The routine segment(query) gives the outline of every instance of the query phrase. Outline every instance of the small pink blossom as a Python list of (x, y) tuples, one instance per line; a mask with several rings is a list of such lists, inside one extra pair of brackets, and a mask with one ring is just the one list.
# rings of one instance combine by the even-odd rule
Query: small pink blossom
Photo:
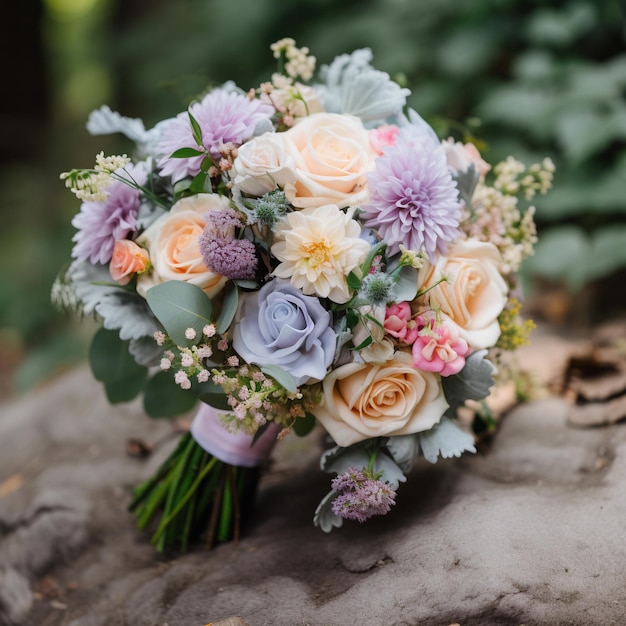
[(162, 358), (160, 362), (160, 366), (161, 370), (166, 371), (170, 369), (172, 364), (170, 359), (166, 358)]
[(204, 383), (208, 381), (209, 379), (210, 374), (208, 370), (201, 370), (197, 375), (197, 379), (199, 383)]
[(165, 334), (161, 331), (155, 331), (153, 335), (153, 337), (158, 346), (162, 346), (165, 342), (166, 338)]
[(203, 330), (203, 334), (208, 338), (209, 338), (213, 337), (216, 333), (216, 328), (214, 324), (208, 324), (204, 326)]
[(386, 147), (390, 146), (395, 144), (396, 137), (399, 132), (399, 128), (394, 125), (383, 125), (369, 131), (369, 139), (371, 147), (378, 156), (382, 155)]
[(419, 316), (416, 321), (420, 330), (412, 349), (414, 365), (417, 369), (438, 373), (442, 376), (449, 376), (459, 373), (465, 364), (465, 358), (468, 354), (470, 349), (466, 341), (458, 336), (458, 332), (449, 324), (445, 322), (436, 323), (434, 318), (429, 319), (424, 316)]
[(181, 357), (181, 365), (184, 367), (189, 367), (193, 365), (194, 361), (192, 355), (188, 353), (184, 353)]
[(195, 339), (196, 337), (196, 330), (190, 327), (185, 330), (185, 335), (186, 339), (191, 340)]
[(183, 390), (187, 390), (191, 388), (191, 383), (186, 373), (182, 371), (178, 371), (175, 375), (174, 380)]
[(405, 301), (387, 306), (386, 311), (384, 325), (386, 333), (394, 337), (404, 344), (412, 345), (418, 337), (418, 327), (416, 322), (412, 318), (411, 309), (408, 302)]

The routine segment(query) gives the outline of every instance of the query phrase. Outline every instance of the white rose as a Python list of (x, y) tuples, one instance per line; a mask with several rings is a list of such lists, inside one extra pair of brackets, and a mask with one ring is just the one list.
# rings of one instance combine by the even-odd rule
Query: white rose
[[(491, 347), (497, 342), (500, 332), (498, 318), (507, 301), (508, 287), (498, 269), (502, 261), (500, 253), (493, 244), (473, 239), (458, 242), (449, 248), (447, 255), (439, 257), (434, 265), (426, 261), (418, 273), (418, 284), (420, 291), (430, 290), (414, 304), (418, 310), (426, 304), (439, 311), (458, 327), (460, 336), (473, 348), (478, 349)], [(437, 284), (445, 276), (448, 280)]]
[(137, 292), (144, 297), (147, 290), (152, 286), (172, 280), (181, 280), (189, 282), (199, 287), (210, 297), (216, 295), (227, 282), (226, 278), (209, 270), (204, 263), (199, 246), (199, 238), (205, 227), (204, 214), (211, 210), (219, 210), (230, 207), (227, 198), (214, 194), (198, 194), (178, 201), (169, 212), (158, 219), (137, 239), (137, 244), (145, 248), (149, 251), (152, 270), (139, 276), (137, 280)]
[(237, 156), (229, 173), (234, 185), (244, 193), (254, 196), (261, 196), (273, 190), (278, 186), (282, 187), (288, 182), (295, 181), (295, 173), (293, 159), (286, 154), (282, 134), (272, 133), (265, 133), (239, 147)]

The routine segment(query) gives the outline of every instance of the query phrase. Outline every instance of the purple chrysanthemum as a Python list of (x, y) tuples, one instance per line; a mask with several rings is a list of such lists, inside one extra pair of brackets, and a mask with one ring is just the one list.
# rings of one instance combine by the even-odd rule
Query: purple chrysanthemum
[(217, 236), (205, 228), (199, 240), (200, 249), (205, 265), (215, 273), (234, 280), (241, 280), (252, 279), (256, 276), (257, 262), (254, 243), (246, 239), (239, 239)]
[[(199, 125), (202, 132), (203, 143), (214, 160), (220, 160), (220, 147), (229, 142), (239, 145), (252, 136), (257, 123), (263, 119), (271, 117), (275, 110), (272, 106), (257, 99), (251, 100), (243, 95), (222, 89), (216, 89), (208, 93), (201, 101), (191, 105), (190, 110)], [(188, 113), (183, 112), (165, 124), (157, 150), (161, 157), (158, 164), (162, 176), (171, 176), (172, 182), (176, 182), (188, 176), (194, 176), (199, 172), (203, 156), (187, 158), (170, 158), (171, 154), (180, 148), (196, 146)]]
[[(140, 192), (125, 183), (115, 180), (106, 189), (108, 196), (104, 201), (95, 201), (83, 202), (80, 211), (73, 219), (71, 223), (78, 231), (74, 236), (72, 240), (76, 242), (71, 254), (73, 258), (83, 261), (89, 259), (91, 263), (107, 264), (111, 259), (116, 241), (127, 237), (129, 233), (137, 229), (136, 219), (140, 203)], [(128, 165), (126, 169), (138, 184), (144, 184), (146, 180), (146, 172), (142, 165)]]
[(363, 208), (362, 218), (365, 226), (375, 228), (386, 243), (390, 254), (398, 253), (400, 245), (417, 252), (423, 249), (429, 260), (434, 261), (436, 253), (445, 253), (447, 245), (461, 234), (458, 227), (461, 217), (461, 210), (456, 185), (448, 169), (444, 151), (428, 137), (410, 139), (398, 137), (396, 144), (385, 150), (384, 154), (375, 160), (375, 170), (369, 174), (370, 200)]
[(354, 467), (350, 467), (344, 473), (337, 476), (331, 483), (332, 489), (340, 493), (334, 500), (331, 506), (331, 510), (340, 517), (362, 522), (375, 515), (383, 515), (389, 512), (391, 508), (395, 503), (395, 491), (386, 483), (372, 477), (367, 473)]

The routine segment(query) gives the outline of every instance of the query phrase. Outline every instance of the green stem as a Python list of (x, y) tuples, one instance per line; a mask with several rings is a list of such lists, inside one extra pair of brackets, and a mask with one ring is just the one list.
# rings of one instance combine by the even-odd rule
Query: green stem
[(176, 516), (189, 499), (193, 495), (204, 478), (211, 470), (217, 462), (217, 458), (213, 458), (207, 464), (196, 478), (191, 486), (168, 515), (163, 518), (159, 526), (152, 539), (152, 543), (157, 542), (165, 529)]

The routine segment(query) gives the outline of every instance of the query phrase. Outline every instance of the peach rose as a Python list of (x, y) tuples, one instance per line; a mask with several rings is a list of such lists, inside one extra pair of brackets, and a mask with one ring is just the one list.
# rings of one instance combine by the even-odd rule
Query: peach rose
[(287, 199), (297, 208), (317, 207), (329, 204), (335, 204), (340, 208), (358, 205), (368, 200), (367, 173), (373, 166), (374, 154), (369, 143), (369, 134), (359, 119), (352, 116), (327, 113), (317, 113), (297, 121), (293, 127), (282, 134), (287, 154), (294, 159), (296, 176), (295, 181), (286, 184), (284, 189)]
[(296, 180), (293, 159), (286, 154), (284, 144), (281, 137), (282, 133), (266, 133), (240, 146), (230, 174), (234, 186), (238, 188), (244, 193), (254, 196), (261, 196), (273, 190), (278, 186), (282, 187), (288, 182)]
[[(474, 349), (488, 348), (495, 344), (500, 334), (500, 327), (497, 319), (506, 304), (508, 288), (498, 269), (502, 261), (499, 251), (492, 243), (471, 239), (458, 242), (449, 248), (447, 255), (439, 257), (434, 265), (426, 261), (418, 274), (418, 283), (420, 291), (431, 289), (413, 305), (415, 309), (423, 310), (424, 306), (439, 310), (448, 319), (458, 327), (459, 335)], [(442, 277), (447, 277), (448, 281), (437, 283)]]
[(109, 268), (112, 278), (121, 285), (127, 285), (136, 273), (142, 273), (146, 271), (150, 264), (148, 253), (134, 242), (126, 239), (115, 241), (112, 257)]
[(204, 214), (211, 210), (220, 210), (229, 207), (228, 199), (216, 194), (200, 194), (179, 200), (168, 213), (159, 218), (137, 239), (137, 243), (148, 249), (153, 270), (138, 277), (137, 292), (144, 297), (147, 290), (154, 285), (173, 280), (183, 280), (198, 286), (210, 297), (216, 295), (227, 282), (226, 278), (209, 270), (203, 261), (198, 242), (205, 226)]
[(337, 444), (343, 447), (374, 437), (411, 434), (427, 430), (438, 423), (448, 406), (443, 393), (440, 377), (433, 373), (415, 370), (411, 355), (404, 352), (397, 352), (390, 361), (382, 364), (353, 362), (339, 367), (329, 373), (323, 381), (324, 401), (313, 412)]

